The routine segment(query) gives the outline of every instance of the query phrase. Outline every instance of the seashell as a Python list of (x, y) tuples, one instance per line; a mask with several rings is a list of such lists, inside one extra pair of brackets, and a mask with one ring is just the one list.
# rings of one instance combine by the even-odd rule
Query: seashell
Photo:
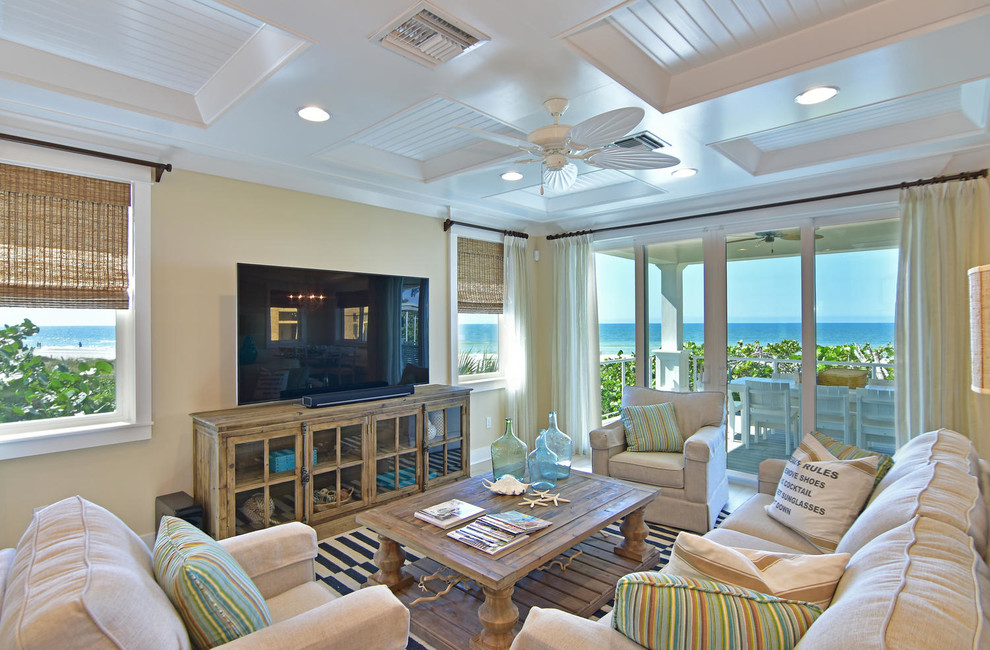
[(531, 484), (522, 482), (510, 475), (506, 475), (493, 482), (482, 478), (482, 485), (494, 493), (506, 495), (515, 495), (524, 494)]

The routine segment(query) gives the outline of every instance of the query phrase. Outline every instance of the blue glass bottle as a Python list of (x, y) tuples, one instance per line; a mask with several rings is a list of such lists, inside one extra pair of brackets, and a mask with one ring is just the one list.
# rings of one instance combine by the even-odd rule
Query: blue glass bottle
[(573, 447), (571, 438), (557, 427), (557, 411), (549, 411), (549, 429), (540, 432), (546, 439), (548, 448), (557, 455), (557, 479), (567, 479), (570, 473), (573, 451)]
[(557, 475), (557, 456), (548, 448), (545, 432), (537, 438), (534, 449), (528, 456), (529, 474), (529, 481), (533, 490), (548, 490), (556, 487)]
[(514, 435), (512, 428), (512, 418), (505, 418), (505, 433), (491, 444), (491, 450), (493, 473), (493, 480), (497, 480), (506, 475), (511, 475), (520, 481), (525, 481), (527, 453), (528, 448), (525, 442)]

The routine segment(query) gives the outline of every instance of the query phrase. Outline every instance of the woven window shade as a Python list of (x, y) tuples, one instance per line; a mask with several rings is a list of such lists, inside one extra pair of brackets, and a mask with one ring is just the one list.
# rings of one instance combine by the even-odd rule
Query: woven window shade
[(461, 237), (457, 242), (458, 270), (458, 313), (469, 313), (501, 314), (503, 310), (504, 273), (503, 268), (503, 243), (470, 239)]
[(0, 164), (0, 307), (19, 307), (128, 309), (128, 212), (131, 201), (129, 184), (16, 166)]

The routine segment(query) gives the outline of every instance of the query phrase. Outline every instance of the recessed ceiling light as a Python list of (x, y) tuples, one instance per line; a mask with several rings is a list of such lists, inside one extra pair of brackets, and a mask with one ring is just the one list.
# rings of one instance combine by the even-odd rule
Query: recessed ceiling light
[(298, 109), (298, 114), (302, 119), (313, 122), (322, 122), (330, 119), (330, 114), (325, 110), (316, 106), (306, 106)]
[(508, 171), (502, 174), (501, 173), (501, 178), (506, 181), (517, 181), (523, 179), (523, 174), (517, 171)]
[(697, 169), (693, 168), (681, 168), (671, 172), (672, 177), (683, 178), (690, 177), (697, 174)]
[(838, 88), (829, 86), (821, 86), (809, 89), (798, 95), (795, 99), (796, 102), (803, 105), (810, 105), (820, 103), (832, 98), (839, 92)]

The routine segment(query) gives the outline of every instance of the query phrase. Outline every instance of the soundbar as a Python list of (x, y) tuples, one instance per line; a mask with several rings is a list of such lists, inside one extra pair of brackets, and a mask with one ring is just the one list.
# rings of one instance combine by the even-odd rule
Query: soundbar
[(408, 395), (414, 393), (414, 386), (410, 384), (397, 385), (347, 390), (306, 396), (302, 397), (302, 405), (308, 408), (315, 408), (374, 400)]

